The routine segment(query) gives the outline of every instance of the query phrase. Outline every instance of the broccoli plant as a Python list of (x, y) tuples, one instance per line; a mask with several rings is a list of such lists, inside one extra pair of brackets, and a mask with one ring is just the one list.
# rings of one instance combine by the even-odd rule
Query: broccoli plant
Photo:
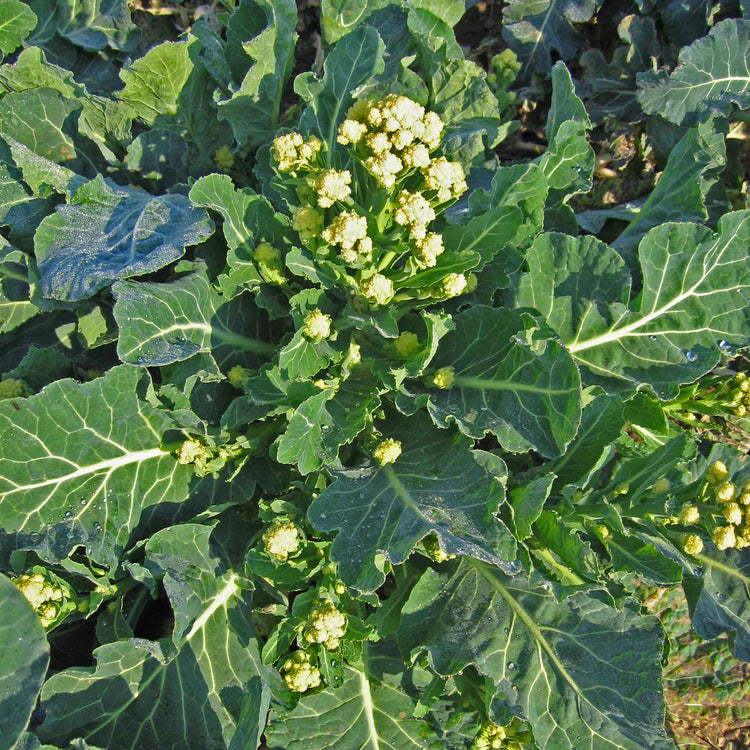
[[(581, 221), (574, 198), (591, 189), (596, 157), (588, 139), (592, 122), (565, 64), (552, 66), (544, 152), (533, 160), (499, 160), (497, 146), (523, 124), (515, 115), (529, 89), (510, 89), (517, 73), (526, 80), (535, 56), (495, 55), (489, 74), (464, 55), (453, 31), (465, 8), (454, 3), (366, 3), (357, 18), (347, 4), (322, 3), (317, 12), (326, 42), (321, 71), (293, 74), (298, 8), (289, 0), (243, 0), (227, 13), (198, 20), (178, 38), (144, 46), (123, 2), (93, 7), (88, 20), (62, 2), (49, 20), (38, 3), (6, 0), (0, 33), (0, 321), (0, 567), (3, 707), (0, 746), (142, 748), (396, 749), (629, 750), (674, 747), (666, 726), (662, 674), (668, 649), (660, 621), (643, 606), (643, 590), (684, 588), (696, 634), (708, 640), (725, 636), (737, 659), (749, 659), (750, 478), (739, 438), (749, 397), (741, 350), (750, 345), (750, 209), (730, 204), (723, 181), (728, 123), (746, 102), (735, 81), (715, 80), (710, 111), (693, 101), (656, 188), (633, 210)], [(651, 82), (668, 100), (690, 76), (679, 68)], [(748, 22), (727, 17), (732, 71)], [(545, 27), (544, 54), (559, 46), (546, 36), (571, 29), (568, 15)], [(513, 40), (521, 40), (524, 14), (509, 4)], [(719, 37), (718, 32), (679, 59), (686, 65)]]

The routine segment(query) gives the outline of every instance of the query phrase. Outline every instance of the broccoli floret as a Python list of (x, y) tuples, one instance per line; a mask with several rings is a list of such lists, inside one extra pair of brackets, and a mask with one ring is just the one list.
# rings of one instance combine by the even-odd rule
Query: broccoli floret
[(29, 602), (39, 617), (45, 629), (49, 629), (63, 620), (68, 614), (76, 609), (76, 595), (72, 588), (64, 581), (41, 566), (35, 566), (29, 572), (14, 578), (13, 582)]
[(266, 552), (273, 561), (281, 563), (285, 562), (292, 556), (299, 551), (301, 544), (301, 537), (299, 529), (292, 523), (281, 519), (276, 519), (271, 525), (262, 537)]
[(322, 644), (327, 650), (334, 650), (338, 648), (347, 628), (347, 618), (331, 601), (314, 608), (311, 612), (303, 633), (303, 642)]
[(302, 693), (321, 686), (321, 674), (318, 668), (312, 664), (310, 655), (302, 651), (297, 651), (284, 661), (282, 668), (286, 685), (291, 690)]

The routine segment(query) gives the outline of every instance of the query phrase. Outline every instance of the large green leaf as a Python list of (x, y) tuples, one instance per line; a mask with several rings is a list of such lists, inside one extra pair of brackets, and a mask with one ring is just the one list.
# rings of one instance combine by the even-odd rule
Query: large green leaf
[(273, 715), (265, 737), (271, 750), (308, 750), (312, 748), (335, 748), (339, 750), (414, 750), (434, 747), (435, 735), (425, 721), (414, 717), (415, 700), (404, 692), (397, 681), (398, 671), (404, 671), (403, 662), (385, 653), (382, 643), (365, 645), (362, 670), (345, 666), (343, 684), (334, 688), (329, 688), (313, 696), (303, 697), (294, 710), (281, 716)]
[(182, 256), (187, 246), (197, 244), (213, 233), (213, 224), (203, 210), (192, 208), (186, 196), (176, 194), (154, 197), (144, 191), (116, 186), (99, 177), (79, 188), (72, 200), (42, 222), (35, 236), (35, 250), (41, 276), (40, 287), (45, 297), (73, 301), (86, 299), (116, 280), (144, 274), (159, 269)]
[(738, 211), (722, 216), (717, 236), (700, 225), (666, 223), (650, 231), (640, 243), (639, 254), (643, 275), (643, 292), (632, 299), (627, 269), (619, 255), (595, 238), (574, 238), (556, 234), (544, 234), (537, 239), (527, 255), (529, 271), (517, 281), (516, 304), (539, 309), (583, 369), (584, 381), (603, 384), (610, 391), (628, 391), (649, 383), (661, 398), (675, 396), (679, 383), (690, 382), (712, 369), (719, 360), (722, 345), (747, 345), (750, 328), (750, 268), (747, 263), (747, 249), (750, 238), (750, 211)]
[(220, 116), (228, 120), (241, 151), (245, 152), (270, 140), (277, 127), (282, 95), (292, 68), (296, 37), (295, 30), (298, 20), (296, 3), (292, 0), (273, 2), (269, 0), (244, 0), (244, 4), (250, 7), (253, 13), (261, 18), (262, 30), (254, 38), (243, 40), (242, 49), (253, 63), (238, 88), (232, 92), (232, 96), (218, 103)]
[(0, 610), (0, 749), (10, 750), (26, 728), (46, 674), (49, 661), (49, 646), (40, 620), (24, 596), (9, 579), (0, 573), (0, 600), (4, 603)]
[(94, 561), (113, 565), (145, 512), (155, 505), (181, 503), (187, 494), (192, 467), (181, 466), (161, 444), (161, 435), (173, 425), (169, 417), (139, 399), (136, 390), (146, 385), (143, 371), (129, 367), (117, 367), (92, 382), (80, 385), (68, 379), (55, 382), (34, 397), (0, 403), (0, 525), (7, 533), (15, 532), (15, 547), (43, 549), (48, 557), (63, 559), (78, 545), (85, 545)]
[(36, 315), (39, 311), (36, 305), (31, 302), (28, 271), (28, 259), (26, 255), (9, 247), (0, 249), (0, 334), (8, 333)]
[(542, 171), (535, 164), (500, 167), (495, 174), (489, 191), (479, 189), (471, 193), (468, 202), (468, 220), (461, 224), (449, 225), (443, 233), (444, 244), (447, 250), (452, 252), (471, 251), (479, 253), (482, 258), (479, 269), (494, 258), (506, 269), (514, 270), (520, 265), (522, 257), (518, 251), (541, 229), (543, 221), (543, 209), (548, 187)]
[(326, 157), (330, 165), (336, 143), (337, 128), (353, 101), (353, 92), (362, 87), (374, 76), (382, 72), (384, 67), (383, 57), (384, 45), (375, 29), (363, 25), (340, 41), (325, 60), (323, 80), (318, 80), (313, 73), (302, 74), (295, 79), (295, 91), (307, 104), (300, 120), (300, 127), (303, 132), (315, 134), (328, 145)]
[(440, 674), (453, 675), (473, 664), (492, 679), (497, 689), (493, 709), (510, 719), (508, 710), (517, 711), (530, 722), (536, 743), (543, 749), (576, 748), (635, 750), (671, 747), (664, 737), (664, 709), (661, 685), (662, 632), (657, 618), (640, 616), (634, 609), (615, 610), (592, 595), (576, 594), (559, 603), (545, 589), (530, 589), (522, 576), (510, 578), (485, 563), (464, 561), (436, 571), (428, 568), (414, 588), (402, 612), (402, 620), (397, 636), (402, 647), (413, 654), (426, 649), (432, 667)]
[(132, 638), (102, 646), (95, 650), (96, 667), (72, 667), (49, 678), (41, 695), (45, 718), (37, 732), (42, 740), (62, 744), (76, 737), (116, 750), (135, 747), (215, 748), (228, 747), (240, 716), (246, 683), (257, 674), (278, 690), (280, 675), (261, 665), (259, 647), (250, 619), (252, 605), (250, 593), (242, 589), (207, 527), (185, 524), (159, 532), (148, 541), (145, 563), (155, 575), (162, 577), (176, 618), (174, 636), (157, 641)]
[(725, 146), (726, 122), (713, 118), (689, 130), (671, 151), (663, 173), (655, 188), (634, 218), (611, 245), (628, 263), (631, 269), (635, 267), (636, 251), (639, 242), (650, 229), (670, 221), (705, 221), (708, 217), (706, 206), (707, 194), (726, 163)]
[(263, 359), (275, 353), (276, 347), (272, 345), (273, 333), (266, 313), (258, 309), (250, 295), (245, 294), (228, 301), (213, 291), (204, 272), (197, 271), (165, 284), (124, 281), (118, 282), (111, 288), (116, 299), (114, 315), (119, 327), (118, 354), (122, 361), (130, 364), (150, 366), (163, 365), (187, 359), (198, 353), (210, 353), (219, 369), (226, 370), (236, 364), (251, 367), (259, 366)]
[(425, 413), (420, 413), (408, 418), (392, 416), (382, 434), (401, 442), (403, 453), (393, 465), (380, 466), (376, 464), (354, 469), (344, 469), (334, 472), (336, 480), (314, 500), (308, 512), (311, 523), (322, 531), (339, 531), (333, 543), (330, 556), (339, 563), (339, 573), (344, 581), (363, 591), (374, 591), (384, 580), (383, 566), (385, 559), (397, 565), (407, 558), (419, 540), (435, 531), (445, 552), (466, 555), (498, 564), (515, 559), (515, 543), (508, 529), (492, 515), (504, 498), (503, 487), (496, 476), (477, 462), (466, 438), (451, 431), (434, 429)]
[(28, 5), (20, 0), (6, 0), (0, 4), (0, 51), (6, 55), (14, 51), (29, 34), (33, 31), (37, 24), (37, 17)]
[(519, 78), (527, 81), (535, 71), (549, 73), (551, 68), (551, 58), (553, 50), (559, 53), (563, 60), (572, 60), (585, 41), (574, 24), (588, 22), (601, 4), (601, 0), (576, 0), (572, 2), (565, 0), (511, 0), (503, 10), (503, 38), (523, 63)]
[(720, 106), (727, 112), (730, 103), (735, 103), (741, 110), (750, 107), (750, 20), (727, 19), (714, 26), (709, 34), (680, 51), (678, 66), (669, 75), (664, 71), (643, 73), (638, 76), (638, 99), (646, 113), (659, 115), (678, 124), (682, 123), (688, 115), (713, 107)]
[(548, 329), (530, 314), (476, 305), (454, 317), (455, 329), (442, 338), (431, 368), (453, 367), (455, 375), (454, 386), (446, 390), (432, 389), (429, 394), (428, 408), (437, 425), (445, 427), (454, 420), (463, 433), (479, 439), (488, 431), (496, 435), (504, 448), (518, 453), (532, 448), (547, 456), (559, 456), (576, 433), (581, 414), (579, 373), (572, 359)]
[(357, 371), (339, 385), (337, 389), (327, 389), (307, 399), (295, 410), (287, 428), (278, 443), (277, 460), (283, 463), (294, 463), (302, 474), (319, 469), (322, 465), (336, 463), (339, 446), (353, 440), (366, 426), (373, 413), (380, 403), (375, 381), (364, 368), (357, 368)]
[(129, 6), (126, 0), (57, 0), (57, 33), (74, 44), (90, 51), (102, 50), (109, 46), (121, 52), (131, 52), (140, 39), (140, 32), (131, 19)]
[(697, 557), (702, 565), (701, 576), (686, 576), (684, 586), (690, 607), (693, 625), (700, 638), (715, 638), (725, 633), (734, 635), (733, 647), (736, 657), (745, 661), (750, 661), (750, 550), (720, 552), (712, 546)]

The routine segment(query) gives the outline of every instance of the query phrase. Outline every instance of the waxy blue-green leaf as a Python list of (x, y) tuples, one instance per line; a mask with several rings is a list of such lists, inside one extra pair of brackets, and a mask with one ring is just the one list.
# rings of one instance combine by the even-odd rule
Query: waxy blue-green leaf
[(332, 361), (338, 354), (327, 341), (312, 341), (305, 337), (301, 327), (286, 345), (279, 351), (279, 364), (282, 371), (289, 379), (294, 380), (309, 378), (315, 375)]
[(292, 0), (273, 1), (267, 0), (244, 0), (243, 4), (250, 7), (262, 30), (250, 39), (244, 39), (242, 45), (243, 52), (252, 62), (239, 87), (234, 89), (230, 98), (218, 101), (219, 115), (229, 121), (241, 154), (270, 140), (278, 125), (282, 95), (293, 66), (296, 35), (295, 30), (298, 20), (296, 3)]
[(708, 542), (704, 551), (694, 557), (702, 565), (701, 576), (686, 576), (683, 584), (690, 607), (693, 626), (700, 637), (705, 639), (714, 638), (726, 633), (734, 636), (733, 649), (736, 657), (744, 661), (750, 661), (750, 549), (720, 551)]
[(485, 306), (476, 306), (454, 316), (455, 329), (442, 338), (430, 368), (453, 367), (455, 381), (449, 389), (432, 388), (429, 392), (428, 408), (435, 423), (444, 428), (454, 420), (462, 432), (474, 438), (481, 438), (489, 431), (496, 435), (506, 451), (523, 452), (532, 448), (547, 456), (560, 455), (575, 435), (580, 418), (580, 378), (574, 362), (549, 329), (528, 313), (518, 313), (505, 308), (495, 309)]
[(179, 563), (189, 569), (192, 564), (201, 573), (202, 587), (195, 582), (190, 605), (192, 625), (174, 646), (169, 638), (156, 641), (134, 638), (104, 645), (94, 650), (95, 667), (73, 667), (56, 674), (45, 683), (41, 698), (45, 719), (36, 734), (44, 741), (62, 744), (82, 735), (86, 740), (114, 750), (130, 749), (135, 742), (151, 747), (179, 747), (188, 744), (208, 748), (228, 747), (241, 712), (245, 685), (255, 674), (277, 687), (281, 677), (261, 665), (258, 643), (250, 620), (251, 606), (250, 593), (240, 588), (235, 574), (228, 572), (210, 578), (218, 563), (206, 550), (192, 550), (188, 544), (181, 552)]
[(335, 748), (339, 750), (421, 750), (439, 747), (435, 742), (438, 738), (427, 722), (414, 716), (416, 701), (400, 688), (398, 676), (389, 672), (406, 671), (402, 661), (389, 657), (381, 644), (365, 643), (363, 657), (363, 671), (345, 665), (343, 684), (328, 688), (312, 696), (303, 696), (293, 711), (281, 716), (273, 715), (265, 736), (270, 750), (309, 750), (313, 748)]
[(708, 35), (681, 49), (677, 67), (669, 74), (663, 71), (643, 73), (638, 76), (638, 100), (646, 113), (659, 115), (678, 124), (682, 123), (688, 115), (713, 107), (720, 107), (726, 114), (734, 102), (741, 110), (750, 107), (750, 20), (727, 19), (714, 26)]
[(721, 355), (720, 345), (747, 346), (750, 327), (750, 267), (747, 263), (747, 248), (750, 241), (750, 211), (739, 211), (723, 215), (716, 235), (696, 224), (664, 224), (651, 230), (640, 243), (639, 255), (643, 276), (643, 292), (632, 300), (627, 268), (619, 255), (595, 238), (574, 238), (558, 234), (541, 235), (527, 254), (528, 272), (519, 277), (516, 289), (516, 305), (538, 309), (583, 369), (583, 382), (603, 384), (610, 392), (626, 392), (648, 383), (661, 398), (674, 397), (680, 383), (690, 382), (714, 368)]
[(470, 251), (479, 253), (482, 258), (477, 270), (493, 259), (499, 262), (509, 271), (514, 270), (520, 266), (523, 258), (518, 251), (541, 229), (543, 222), (543, 209), (549, 185), (538, 165), (528, 164), (499, 168), (495, 174), (489, 191), (479, 189), (471, 193), (468, 200), (469, 218), (465, 223), (449, 225), (442, 234), (446, 250), (454, 252)]
[(0, 249), (0, 334), (8, 333), (32, 318), (40, 311), (30, 299), (30, 285), (28, 269), (28, 259), (25, 254), (10, 247)]
[(179, 258), (184, 254), (186, 246), (197, 244), (212, 234), (214, 226), (203, 210), (191, 208), (188, 198), (177, 194), (154, 197), (142, 190), (120, 187), (99, 177), (79, 188), (70, 202), (58, 208), (55, 214), (44, 219), (35, 235), (35, 251), (41, 276), (40, 287), (44, 296), (69, 301), (86, 299), (115, 281), (157, 270)]
[(17, 0), (6, 0), (0, 4), (0, 51), (6, 55), (16, 50), (21, 43), (35, 28), (38, 20), (36, 15), (27, 4)]
[(644, 541), (633, 536), (627, 536), (616, 531), (611, 531), (605, 541), (605, 545), (611, 557), (613, 568), (625, 574), (635, 574), (639, 580), (651, 586), (664, 587), (673, 586), (680, 583), (682, 579), (682, 569), (680, 565), (666, 556), (651, 543)]
[(532, 525), (539, 517), (550, 494), (555, 475), (550, 473), (545, 476), (534, 479), (514, 489), (509, 492), (509, 501), (513, 509), (513, 524), (516, 535), (519, 540), (527, 539), (532, 534)]
[(10, 163), (0, 163), (0, 225), (9, 227), (11, 231), (11, 238), (20, 238), (24, 240), (32, 236), (42, 219), (52, 211), (54, 204), (52, 200), (37, 198), (22, 181), (18, 170)]
[(79, 102), (66, 98), (53, 88), (40, 87), (6, 94), (0, 102), (0, 132), (6, 139), (11, 138), (25, 145), (35, 153), (54, 162), (64, 163), (75, 159), (78, 155), (74, 141), (75, 115), (82, 108)]
[(100, 378), (81, 385), (69, 379), (54, 382), (37, 395), (24, 399), (0, 402), (0, 526), (14, 538), (17, 547), (43, 549), (46, 559), (65, 559), (77, 545), (85, 546), (92, 560), (113, 566), (145, 512), (160, 504), (179, 504), (186, 498), (192, 469), (178, 464), (174, 456), (161, 445), (161, 436), (174, 425), (167, 415), (139, 399), (137, 389), (147, 386), (143, 371), (129, 367), (116, 367)]
[(278, 441), (277, 460), (283, 463), (294, 463), (302, 475), (318, 469), (325, 464), (336, 463), (339, 446), (352, 441), (366, 426), (372, 414), (380, 404), (375, 381), (362, 367), (358, 369), (339, 385), (337, 389), (328, 388), (304, 401), (294, 412), (284, 433)]
[(718, 176), (726, 164), (725, 139), (727, 126), (725, 121), (713, 118), (690, 129), (670, 152), (667, 163), (658, 183), (644, 204), (633, 219), (612, 244), (613, 248), (625, 259), (631, 269), (636, 267), (637, 245), (650, 229), (669, 221), (690, 221), (703, 222), (709, 217), (706, 207), (708, 191), (715, 185)]
[(594, 750), (635, 750), (671, 747), (664, 735), (664, 708), (661, 685), (662, 632), (657, 618), (639, 615), (631, 606), (619, 611), (586, 594), (576, 594), (559, 603), (544, 589), (529, 589), (524, 576), (511, 578), (485, 563), (462, 561), (437, 570), (428, 569), (415, 586), (403, 610), (397, 637), (402, 648), (414, 654), (426, 649), (431, 666), (441, 675), (454, 675), (472, 664), (492, 679), (497, 689), (492, 708), (502, 713), (512, 710), (530, 722), (536, 744), (544, 750), (585, 747)]
[(119, 327), (118, 355), (124, 363), (146, 366), (166, 365), (186, 359), (198, 353), (210, 354), (219, 370), (226, 371), (236, 364), (255, 368), (275, 353), (274, 331), (265, 312), (258, 309), (250, 294), (243, 294), (229, 301), (213, 291), (204, 272), (196, 271), (171, 282), (162, 284), (131, 281), (118, 282), (111, 288), (115, 297), (114, 315)]
[(11, 750), (25, 729), (36, 703), (49, 663), (49, 646), (40, 620), (25, 597), (8, 578), (0, 573), (0, 600), (4, 604), (0, 609), (0, 749)]
[(512, 0), (503, 9), (503, 38), (524, 64), (518, 77), (522, 82), (529, 80), (535, 71), (549, 73), (551, 68), (551, 57), (553, 50), (558, 52), (563, 60), (572, 60), (584, 43), (584, 39), (573, 24), (588, 22), (601, 5), (601, 0), (578, 0), (571, 2), (564, 0)]
[(636, 74), (649, 70), (661, 55), (661, 47), (654, 18), (630, 14), (622, 18), (617, 28), (618, 35), (623, 44), (614, 50), (611, 62), (607, 62), (602, 51), (596, 47), (587, 50), (580, 56), (579, 63), (582, 69), (582, 92), (586, 100), (587, 111), (592, 120), (598, 123), (607, 118), (626, 123), (638, 122), (643, 115), (637, 96)]
[(401, 443), (402, 453), (393, 465), (380, 466), (374, 463), (361, 468), (335, 470), (336, 480), (313, 501), (307, 514), (314, 527), (323, 531), (338, 531), (330, 555), (339, 565), (339, 574), (345, 582), (362, 591), (375, 591), (384, 581), (383, 567), (386, 560), (394, 564), (402, 563), (420, 540), (432, 532), (437, 534), (442, 549), (450, 554), (466, 555), (501, 565), (515, 559), (515, 541), (505, 525), (493, 516), (504, 497), (503, 487), (494, 474), (479, 465), (470, 448), (470, 441), (454, 431), (435, 429), (426, 414), (420, 412), (411, 417), (391, 416), (382, 432), (384, 438), (391, 438)]
[(384, 67), (383, 57), (384, 45), (375, 29), (363, 25), (340, 41), (326, 58), (323, 78), (318, 80), (313, 73), (300, 74), (294, 84), (295, 91), (307, 104), (299, 123), (302, 132), (317, 135), (327, 146), (326, 159), (330, 165), (336, 145), (337, 130), (353, 100), (353, 92), (363, 86), (374, 76), (382, 72)]
[(57, 3), (57, 13), (56, 17), (57, 33), (72, 43), (89, 51), (102, 50), (109, 46), (120, 52), (131, 52), (139, 42), (140, 32), (132, 21), (127, 0), (67, 0)]

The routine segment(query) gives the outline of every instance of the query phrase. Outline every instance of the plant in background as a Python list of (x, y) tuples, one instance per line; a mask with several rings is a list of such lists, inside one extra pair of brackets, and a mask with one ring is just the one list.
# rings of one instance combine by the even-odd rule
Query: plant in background
[[(715, 80), (719, 108), (684, 99), (689, 117), (652, 194), (616, 231), (576, 214), (574, 198), (590, 190), (596, 157), (588, 139), (592, 123), (564, 64), (554, 65), (544, 153), (533, 161), (499, 162), (494, 148), (521, 124), (511, 119), (530, 61), (507, 52), (492, 58), (490, 76), (464, 57), (453, 31), (464, 4), (368, 4), (358, 19), (324, 1), (319, 13), (327, 45), (322, 74), (302, 73), (293, 82), (298, 102), (284, 112), (299, 20), (295, 3), (243, 1), (221, 18), (222, 34), (202, 18), (178, 39), (142, 49), (124, 4), (89, 23), (63, 12), (39, 26), (34, 5), (7, 0), (14, 22), (0, 29), (0, 167), (4, 200), (0, 202), (0, 587), (8, 600), (0, 675), (11, 686), (0, 734), (10, 747), (48, 745), (312, 748), (669, 748), (661, 677), (666, 643), (660, 622), (641, 605), (644, 586), (685, 589), (696, 633), (709, 639), (726, 633), (737, 658), (748, 659), (749, 473), (741, 450), (707, 440), (697, 413), (727, 425), (746, 405), (745, 377), (712, 375), (750, 342), (750, 211), (730, 204), (722, 185), (728, 120), (744, 101), (733, 80)], [(687, 71), (680, 67), (643, 95), (644, 108), (660, 91), (672, 113)], [(685, 58), (732, 30), (731, 69), (748, 22), (728, 17)], [(552, 50), (549, 34), (571, 33), (567, 16), (540, 30), (540, 52)], [(525, 14), (510, 2), (506, 25), (516, 39)]]

